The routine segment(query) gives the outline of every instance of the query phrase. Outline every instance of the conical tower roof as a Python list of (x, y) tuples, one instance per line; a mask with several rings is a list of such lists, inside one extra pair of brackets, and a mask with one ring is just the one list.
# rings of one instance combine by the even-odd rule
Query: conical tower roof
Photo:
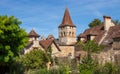
[(28, 35), (28, 37), (39, 37), (41, 35), (38, 34), (32, 29)]
[(59, 26), (60, 27), (69, 26), (76, 27), (73, 23), (70, 16), (69, 11), (67, 6), (66, 8), (62, 22)]

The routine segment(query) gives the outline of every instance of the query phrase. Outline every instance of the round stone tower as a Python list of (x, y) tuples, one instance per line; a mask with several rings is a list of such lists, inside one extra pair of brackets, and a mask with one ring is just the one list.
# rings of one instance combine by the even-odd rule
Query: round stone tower
[(74, 45), (76, 42), (76, 27), (73, 23), (70, 16), (68, 8), (68, 6), (65, 11), (64, 16), (62, 22), (59, 26), (58, 28), (59, 32), (59, 44), (62, 45)]

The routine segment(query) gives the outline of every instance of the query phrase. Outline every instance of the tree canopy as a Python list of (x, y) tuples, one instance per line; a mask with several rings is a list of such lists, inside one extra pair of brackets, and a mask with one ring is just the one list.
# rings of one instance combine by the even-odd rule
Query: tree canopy
[(25, 30), (20, 27), (20, 26), (22, 22), (18, 20), (18, 19), (13, 16), (0, 16), (0, 65), (5, 64), (9, 64), (14, 60), (15, 60), (16, 57), (19, 56), (19, 53), (21, 49), (23, 49), (26, 44), (26, 43), (28, 40), (26, 36), (27, 36), (27, 34)]
[(89, 22), (89, 27), (91, 28), (95, 26), (100, 25), (102, 23), (100, 19), (95, 18), (90, 24)]
[(26, 54), (21, 57), (21, 60), (20, 60), (23, 65), (28, 69), (35, 69), (46, 68), (46, 64), (49, 60), (49, 59), (45, 52), (39, 49), (33, 49), (33, 50)]

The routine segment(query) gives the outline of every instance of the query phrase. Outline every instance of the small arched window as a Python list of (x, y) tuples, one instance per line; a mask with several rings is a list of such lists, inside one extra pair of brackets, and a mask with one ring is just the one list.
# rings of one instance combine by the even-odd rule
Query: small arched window
[(72, 32), (72, 36), (74, 36), (74, 32)]
[(69, 36), (71, 36), (71, 32), (69, 32)]
[(64, 36), (66, 36), (65, 32), (64, 31)]

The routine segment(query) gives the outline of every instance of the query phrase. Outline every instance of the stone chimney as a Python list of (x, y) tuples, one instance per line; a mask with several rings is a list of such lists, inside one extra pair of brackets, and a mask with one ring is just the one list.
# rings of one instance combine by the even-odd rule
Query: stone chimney
[(104, 28), (107, 32), (111, 26), (115, 26), (115, 25), (112, 21), (111, 17), (109, 16), (103, 16), (104, 20)]

